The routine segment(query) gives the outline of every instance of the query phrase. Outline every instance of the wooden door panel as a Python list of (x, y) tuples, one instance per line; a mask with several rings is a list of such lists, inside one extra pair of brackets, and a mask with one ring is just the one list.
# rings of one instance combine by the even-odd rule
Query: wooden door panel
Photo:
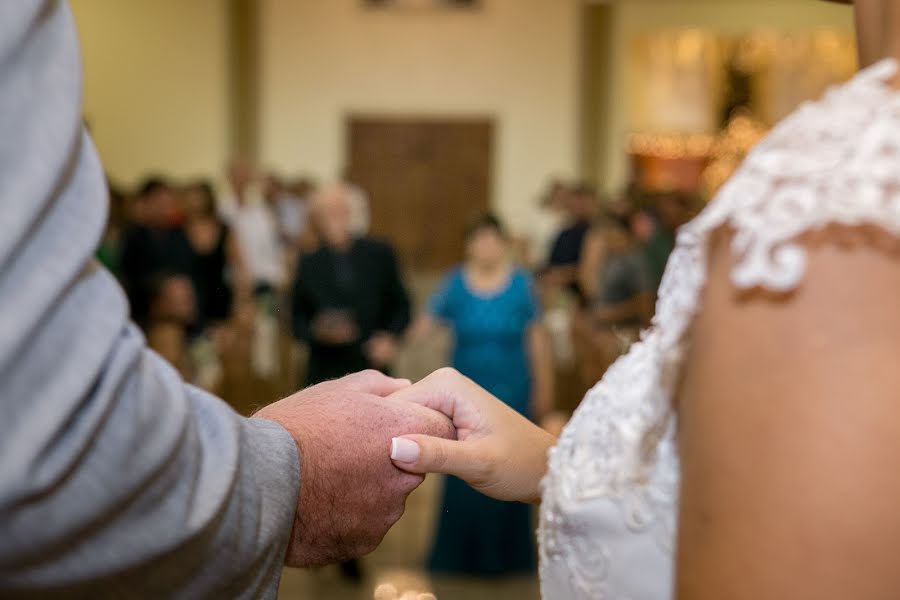
[(393, 243), (404, 266), (415, 271), (428, 272), (439, 271), (459, 262), (463, 249), (462, 234), (466, 223), (472, 214), (487, 210), (490, 205), (491, 162), (493, 127), (489, 120), (439, 120), (353, 117), (348, 120), (348, 176), (370, 194), (373, 234), (388, 239)]

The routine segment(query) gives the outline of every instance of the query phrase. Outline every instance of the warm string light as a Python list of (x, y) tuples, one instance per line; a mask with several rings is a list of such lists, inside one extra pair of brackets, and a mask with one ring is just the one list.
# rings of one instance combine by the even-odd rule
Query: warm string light
[(669, 160), (674, 160), (694, 158), (705, 158), (709, 156), (710, 151), (713, 146), (715, 138), (709, 135), (676, 135), (654, 134), (632, 134), (628, 141), (628, 152), (634, 155), (659, 158)]
[(714, 194), (736, 169), (747, 154), (766, 134), (768, 130), (763, 124), (746, 114), (738, 114), (731, 119), (722, 132), (715, 136), (702, 134), (633, 134), (628, 139), (628, 152), (633, 155), (674, 161), (681, 160), (707, 160), (708, 164), (703, 171), (700, 184), (708, 195)]

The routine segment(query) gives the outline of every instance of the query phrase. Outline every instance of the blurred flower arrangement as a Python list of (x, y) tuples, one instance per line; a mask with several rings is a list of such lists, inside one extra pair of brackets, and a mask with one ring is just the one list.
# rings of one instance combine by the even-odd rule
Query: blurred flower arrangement
[(763, 31), (737, 36), (729, 36), (697, 30), (644, 34), (633, 41), (628, 87), (629, 127), (633, 132), (628, 141), (627, 150), (633, 159), (635, 178), (651, 191), (670, 191), (672, 187), (710, 197), (734, 171), (746, 155), (773, 125), (789, 114), (802, 102), (819, 97), (828, 87), (851, 77), (856, 68), (856, 55), (851, 35), (830, 31), (791, 34)]

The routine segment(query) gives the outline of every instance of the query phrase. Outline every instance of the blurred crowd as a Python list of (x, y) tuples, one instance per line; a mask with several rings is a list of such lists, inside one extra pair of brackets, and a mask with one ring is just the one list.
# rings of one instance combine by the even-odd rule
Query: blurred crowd
[(678, 193), (648, 193), (633, 184), (616, 197), (603, 197), (589, 184), (554, 181), (541, 199), (541, 209), (530, 240), (530, 263), (537, 276), (546, 326), (551, 335), (557, 383), (556, 406), (564, 415), (572, 411), (588, 389), (601, 378), (606, 369), (636, 341), (653, 316), (656, 297), (668, 257), (674, 247), (677, 229), (692, 218), (701, 204), (701, 199)]
[[(394, 253), (390, 241), (369, 236), (369, 199), (363, 190), (347, 181), (318, 186), (308, 179), (283, 180), (239, 159), (228, 166), (221, 186), (203, 180), (178, 182), (152, 176), (130, 193), (110, 185), (110, 219), (97, 255), (119, 278), (130, 302), (134, 320), (143, 328), (150, 346), (174, 365), (186, 380), (217, 393), (244, 414), (302, 387), (371, 367), (391, 374), (403, 347), (416, 347), (442, 330), (451, 333), (452, 351), (433, 368), (450, 364), (527, 417), (558, 433), (584, 394), (649, 324), (662, 274), (678, 227), (693, 217), (696, 201), (677, 194), (646, 194), (634, 186), (615, 198), (601, 197), (589, 184), (554, 181), (542, 196), (531, 231), (513, 233), (491, 212), (475, 216), (463, 233), (465, 254), (420, 303), (410, 298), (408, 277)], [(530, 507), (491, 500), (451, 477), (446, 480), (428, 567), (435, 572), (488, 576), (532, 573), (536, 566)], [(358, 562), (341, 566), (348, 578), (361, 578)]]

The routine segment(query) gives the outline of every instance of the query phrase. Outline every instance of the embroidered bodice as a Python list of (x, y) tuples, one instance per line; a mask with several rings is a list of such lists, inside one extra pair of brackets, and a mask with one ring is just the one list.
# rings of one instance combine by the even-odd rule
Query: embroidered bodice
[(671, 596), (679, 469), (672, 402), (686, 339), (706, 278), (708, 240), (714, 231), (726, 226), (733, 231), (732, 250), (737, 262), (730, 279), (739, 288), (763, 287), (775, 291), (789, 291), (800, 285), (806, 269), (806, 254), (796, 240), (801, 234), (835, 224), (854, 226), (872, 224), (900, 236), (900, 95), (885, 83), (898, 72), (897, 61), (886, 60), (859, 73), (852, 81), (828, 92), (820, 101), (803, 105), (754, 149), (731, 180), (699, 216), (680, 230), (662, 282), (653, 324), (627, 354), (617, 361), (586, 397), (550, 453), (539, 529), (542, 590), (545, 599), (662, 600)]

